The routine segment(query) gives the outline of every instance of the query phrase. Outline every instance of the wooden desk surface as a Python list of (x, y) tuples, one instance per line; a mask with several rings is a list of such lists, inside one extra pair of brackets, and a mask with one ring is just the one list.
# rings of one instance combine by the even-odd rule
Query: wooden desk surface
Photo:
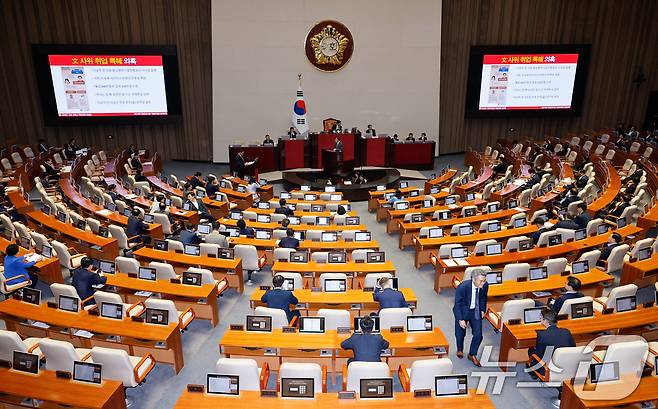
[(472, 201), (459, 202), (452, 206), (440, 205), (424, 208), (411, 208), (404, 210), (398, 210), (388, 209), (388, 219), (400, 218), (409, 213), (421, 213), (425, 214), (432, 213), (432, 214), (436, 211), (441, 211), (460, 212), (463, 207), (468, 206), (482, 206), (488, 202), (480, 199), (477, 199)]
[(317, 394), (313, 400), (300, 399), (260, 398), (260, 392), (254, 391), (242, 391), (239, 398), (219, 395), (211, 396), (204, 393), (192, 393), (184, 391), (174, 407), (180, 409), (194, 408), (199, 409), (214, 408), (226, 406), (250, 408), (265, 406), (271, 409), (285, 408), (304, 408), (313, 407), (317, 409), (334, 409), (338, 407), (352, 407), (382, 409), (389, 409), (393, 407), (426, 408), (464, 408), (466, 403), (469, 407), (476, 407), (480, 409), (494, 409), (495, 407), (487, 394), (476, 394), (475, 390), (471, 389), (468, 397), (418, 398), (413, 398), (413, 393), (407, 392), (395, 393), (393, 399), (351, 400), (338, 400), (337, 393), (327, 393)]
[[(359, 304), (374, 303), (379, 304), (373, 298), (373, 292), (367, 292), (357, 289), (348, 289), (347, 291), (338, 293), (332, 292), (312, 292), (311, 289), (297, 289), (292, 292), (300, 303), (317, 304)], [(411, 288), (401, 288), (400, 290), (408, 303), (417, 303), (417, 298)], [(261, 298), (266, 290), (256, 289), (250, 299), (251, 304), (260, 303)]]
[[(629, 394), (629, 390), (622, 377), (622, 382), (617, 382), (601, 383), (597, 384), (595, 389), (589, 390), (588, 385), (584, 385), (585, 389), (583, 391), (583, 385), (574, 385), (574, 381), (568, 381), (563, 383), (563, 390), (560, 408), (565, 409), (609, 408), (614, 407), (627, 407), (636, 403), (648, 401), (656, 401), (658, 398), (658, 377), (650, 376), (645, 376), (640, 379), (639, 385)], [(592, 397), (599, 393), (603, 392), (608, 396), (626, 396), (622, 398), (611, 400), (588, 400), (580, 398), (576, 393), (576, 391), (584, 397)]]
[[(551, 291), (560, 289), (564, 287), (569, 276), (552, 275), (545, 279), (520, 282), (512, 281), (504, 281), (503, 283), (489, 286), (488, 297), (512, 296), (511, 295), (543, 291)], [(580, 279), (583, 286), (610, 281), (615, 277), (598, 269), (594, 268), (588, 272), (575, 275), (574, 276)]]
[(216, 287), (210, 284), (199, 286), (172, 283), (167, 280), (145, 280), (137, 278), (131, 278), (126, 274), (119, 273), (115, 274), (104, 274), (107, 279), (106, 285), (113, 286), (135, 291), (146, 291), (193, 299), (204, 298), (208, 298), (213, 292)]
[[(183, 198), (183, 192), (181, 189), (175, 188), (167, 183), (161, 181), (157, 176), (152, 175), (147, 177), (149, 183), (153, 186), (164, 192)], [(221, 216), (224, 216), (228, 214), (228, 202), (217, 201), (207, 197), (204, 197), (202, 200), (205, 205), (209, 207), (216, 208), (220, 208), (222, 212)]]
[(476, 214), (475, 216), (453, 218), (446, 220), (425, 220), (422, 222), (400, 222), (400, 230), (405, 233), (414, 231), (418, 231), (423, 227), (447, 227), (462, 223), (471, 223), (469, 224), (479, 223), (492, 220), (498, 220), (502, 221), (511, 218), (514, 214), (524, 213), (529, 209), (519, 208), (515, 208), (511, 209), (505, 209), (497, 212)]
[[(340, 250), (351, 251), (357, 249), (378, 249), (379, 245), (377, 241), (373, 240), (365, 242), (349, 241), (340, 240), (333, 242), (325, 242), (305, 240), (300, 242), (299, 250), (307, 249), (311, 251), (332, 250)], [(233, 237), (228, 239), (231, 246), (238, 245), (251, 245), (260, 248), (273, 248), (277, 247), (277, 239), (260, 239), (244, 237)]]
[[(332, 217), (337, 213), (329, 211), (314, 212), (312, 211), (302, 211), (296, 209), (294, 212), (294, 216), (300, 217), (302, 216), (325, 217)], [(255, 207), (250, 207), (243, 210), (253, 212), (257, 214), (265, 214), (270, 215), (274, 214), (276, 208), (262, 209)], [(349, 211), (344, 214), (349, 217), (359, 216), (355, 211)]]
[[(322, 225), (302, 224), (296, 225), (290, 224), (288, 227), (296, 231), (318, 230), (329, 231), (343, 231), (348, 230), (367, 231), (367, 227), (363, 224), (353, 225), (335, 225), (337, 224)], [(276, 222), (264, 223), (251, 220), (245, 220), (247, 226), (261, 230), (267, 230), (284, 229), (281, 224)], [(237, 227), (237, 220), (226, 218), (221, 218), (223, 219), (217, 220), (220, 224), (232, 227)]]
[[(40, 370), (38, 375), (26, 374), (0, 367), (0, 392), (15, 397), (27, 397), (57, 404), (92, 409), (114, 409), (125, 408), (125, 395), (122, 382), (106, 380), (99, 386), (58, 378), (53, 371)], [(0, 402), (6, 401), (8, 397), (0, 395)]]
[(628, 260), (624, 262), (621, 278), (620, 285), (624, 285), (632, 283), (639, 279), (649, 275), (655, 275), (658, 271), (658, 252), (649, 258), (641, 261), (632, 261)]
[(356, 263), (352, 262), (342, 263), (318, 263), (314, 261), (310, 261), (306, 263), (285, 262), (275, 261), (271, 271), (275, 272), (296, 272), (300, 273), (311, 272), (320, 273), (337, 272), (348, 273), (361, 272), (366, 273), (395, 272), (395, 268), (392, 262), (387, 260), (383, 263)]
[(162, 261), (189, 265), (194, 266), (199, 266), (213, 270), (233, 270), (238, 269), (241, 265), (241, 260), (238, 258), (232, 260), (226, 259), (214, 258), (206, 256), (195, 256), (178, 253), (171, 251), (162, 251), (147, 247), (143, 247), (132, 253), (137, 256), (157, 261)]
[[(294, 189), (289, 191), (290, 195), (299, 194), (314, 194), (319, 196), (321, 194), (337, 194), (341, 196), (343, 196), (343, 192), (330, 192), (313, 190), (307, 191), (303, 191), (299, 189)], [(278, 198), (277, 201), (278, 203)]]
[(122, 320), (111, 319), (90, 315), (85, 311), (74, 313), (48, 307), (45, 303), (37, 306), (13, 299), (9, 299), (0, 303), (0, 314), (26, 319), (43, 322), (50, 325), (69, 328), (83, 329), (96, 334), (116, 335), (155, 341), (161, 341), (169, 339), (174, 331), (179, 331), (177, 322), (171, 323), (167, 326), (135, 322), (125, 316)]
[[(62, 222), (52, 215), (48, 215), (39, 210), (36, 210), (31, 212), (27, 213), (27, 217), (42, 225), (47, 227), (69, 237), (70, 238), (101, 247), (117, 246), (117, 241), (115, 238), (111, 237), (106, 238), (95, 234), (91, 231), (79, 229), (71, 224)], [(116, 254), (111, 257), (116, 257), (118, 254), (118, 247), (116, 247)]]
[(529, 235), (537, 231), (537, 225), (527, 225), (519, 228), (509, 228), (503, 227), (500, 231), (489, 233), (484, 232), (484, 233), (475, 232), (474, 234), (464, 235), (447, 236), (439, 238), (416, 238), (416, 250), (419, 251), (428, 248), (437, 248), (444, 244), (459, 244), (474, 243), (483, 240), (494, 239), (498, 241), (521, 235)]
[(588, 210), (590, 213), (595, 214), (610, 204), (615, 198), (618, 195), (621, 188), (621, 180), (617, 171), (610, 162), (606, 162), (606, 164), (610, 177), (609, 183), (603, 192), (598, 198), (588, 205)]

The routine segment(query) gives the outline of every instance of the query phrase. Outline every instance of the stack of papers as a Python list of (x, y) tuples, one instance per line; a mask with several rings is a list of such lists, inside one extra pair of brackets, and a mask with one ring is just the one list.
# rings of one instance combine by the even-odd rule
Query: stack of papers
[(522, 179), (517, 179), (512, 183), (517, 186), (521, 186), (525, 185), (526, 181)]
[(126, 199), (131, 200), (137, 198), (137, 195), (133, 194), (129, 194), (124, 196)]
[(33, 253), (29, 255), (24, 257), (25, 260), (29, 262), (33, 262), (33, 261), (37, 262), (43, 260), (43, 258), (42, 256), (35, 253)]
[(153, 293), (148, 291), (139, 291), (135, 292), (136, 297), (137, 296), (146, 297), (150, 297)]
[(88, 331), (84, 330), (78, 330), (74, 332), (74, 335), (77, 336), (86, 338), (90, 338), (93, 337), (94, 334)]
[(95, 213), (98, 215), (106, 217), (114, 213), (107, 209), (103, 209), (103, 210), (96, 211)]
[(458, 259), (455, 259), (455, 262), (460, 266), (468, 266), (470, 265), (468, 261), (466, 259), (462, 258)]
[(543, 291), (537, 291), (532, 294), (536, 297), (547, 297), (552, 295), (552, 293), (551, 292)]
[(35, 321), (30, 324), (34, 327), (45, 329), (48, 329), (49, 327), (49, 325), (45, 323), (37, 321)]

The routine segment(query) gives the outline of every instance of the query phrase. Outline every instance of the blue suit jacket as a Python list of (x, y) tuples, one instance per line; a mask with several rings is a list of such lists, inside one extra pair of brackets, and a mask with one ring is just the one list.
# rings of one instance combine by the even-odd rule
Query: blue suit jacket
[(148, 229), (148, 225), (146, 224), (138, 218), (134, 216), (130, 216), (127, 223), (126, 234), (128, 238), (135, 236), (138, 236), (144, 233)]
[(293, 237), (283, 237), (279, 242), (279, 247), (283, 248), (287, 248), (296, 249), (299, 247), (299, 240)]
[(6, 255), (4, 259), (4, 275), (7, 280), (8, 284), (16, 284), (21, 282), (30, 280), (28, 273), (28, 269), (33, 266), (37, 262), (25, 262), (23, 256), (12, 256)]
[(391, 308), (401, 308), (408, 307), (407, 303), (402, 292), (389, 288), (382, 290), (376, 287), (373, 297), (374, 301), (378, 301), (380, 304), (380, 309)]
[(555, 300), (551, 307), (555, 312), (555, 313), (559, 313), (559, 312), (565, 301), (570, 299), (579, 298), (583, 296), (583, 294), (579, 292), (575, 292), (571, 293), (566, 293), (562, 295), (556, 299)]
[[(93, 295), (96, 290), (91, 285), (106, 284), (107, 278), (83, 268), (78, 268), (73, 271), (72, 276), (72, 284), (75, 288), (81, 301)], [(94, 302), (90, 302), (87, 304), (94, 304)]]
[(180, 241), (184, 244), (197, 244), (201, 243), (201, 238), (194, 232), (190, 230), (185, 229), (180, 232), (179, 237), (179, 241)]
[(555, 348), (564, 347), (573, 347), (575, 344), (573, 337), (569, 330), (565, 328), (559, 328), (555, 325), (552, 325), (542, 331), (537, 331), (537, 340), (535, 348), (530, 348), (529, 354), (533, 353), (542, 358), (546, 351), (547, 347), (551, 346)]
[(354, 333), (347, 339), (341, 342), (341, 348), (346, 349), (351, 349), (354, 353), (354, 357), (353, 361), (376, 362), (380, 362), (381, 350), (385, 349), (389, 347), (389, 342), (384, 339), (380, 334), (364, 334)]
[(216, 185), (211, 183), (207, 183), (205, 187), (206, 192), (207, 196), (213, 199), (215, 198), (216, 194), (219, 190), (219, 185)]
[[(457, 288), (455, 294), (455, 301), (453, 311), (456, 320), (465, 320), (469, 319), (471, 299), (472, 295), (472, 280), (464, 280)], [(485, 283), (479, 292), (479, 307), (482, 312), (486, 312), (487, 304), (488, 283)]]
[(280, 289), (281, 288), (274, 288), (274, 289), (266, 291), (261, 298), (262, 302), (266, 303), (269, 308), (274, 308), (283, 310), (286, 312), (289, 323), (292, 318), (292, 314), (290, 310), (290, 304), (296, 304), (300, 301), (293, 295), (292, 291)]

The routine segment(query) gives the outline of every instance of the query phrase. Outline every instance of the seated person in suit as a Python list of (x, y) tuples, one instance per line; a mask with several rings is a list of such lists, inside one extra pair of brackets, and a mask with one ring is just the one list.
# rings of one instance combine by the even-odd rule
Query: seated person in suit
[(591, 215), (587, 210), (587, 206), (584, 202), (578, 204), (576, 210), (576, 215), (573, 220), (578, 226), (578, 228), (586, 228), (588, 224), (592, 219)]
[(220, 188), (218, 180), (214, 177), (212, 176), (208, 176), (207, 179), (207, 183), (205, 186), (205, 188), (207, 196), (213, 199), (216, 197), (216, 193), (218, 192)]
[(545, 204), (544, 208), (547, 212), (545, 218), (547, 220), (554, 220), (559, 218), (559, 216), (553, 205), (554, 204), (550, 202)]
[(275, 209), (274, 213), (279, 214), (283, 214), (287, 216), (292, 216), (294, 215), (294, 211), (288, 207), (287, 208), (287, 203), (286, 199), (282, 198), (279, 201), (279, 208)]
[(7, 285), (13, 285), (27, 281), (30, 281), (29, 287), (34, 288), (36, 287), (38, 280), (38, 275), (28, 270), (35, 265), (37, 261), (26, 261), (25, 256), (18, 256), (19, 250), (19, 245), (11, 243), (5, 248), (6, 255), (4, 258), (4, 270), (3, 275), (5, 276)]
[(245, 222), (244, 219), (239, 219), (236, 224), (239, 230), (239, 234), (242, 236), (247, 236), (245, 237), (251, 238), (255, 237), (255, 231), (252, 227), (247, 227)]
[(204, 187), (206, 184), (204, 180), (203, 181), (202, 173), (200, 172), (195, 172), (194, 176), (191, 178), (190, 183), (192, 187), (193, 188), (200, 187)]
[(427, 136), (425, 132), (422, 132), (421, 135), (418, 140), (424, 142), (426, 142), (428, 140)]
[(141, 242), (146, 243), (150, 242), (150, 237), (146, 234), (149, 228), (148, 224), (144, 223), (142, 219), (141, 213), (138, 208), (133, 208), (131, 214), (128, 218), (126, 230), (126, 235), (129, 239), (132, 237), (139, 237)]
[(200, 219), (206, 219), (215, 221), (210, 213), (201, 199), (198, 199), (193, 191), (189, 191), (186, 196), (186, 203), (188, 204), (191, 211), (195, 211), (196, 210), (199, 214)]
[(400, 189), (397, 189), (395, 192), (394, 196), (389, 199), (388, 200), (388, 204), (392, 205), (399, 201), (401, 201), (404, 199), (402, 193)]
[(200, 244), (202, 241), (201, 237), (195, 232), (190, 224), (186, 224), (185, 228), (180, 231), (178, 240), (185, 245), (186, 244)]
[(537, 245), (539, 239), (542, 233), (543, 233), (550, 230), (549, 229), (545, 227), (546, 220), (541, 216), (538, 216), (533, 222), (533, 224), (536, 225), (538, 230), (534, 232), (531, 236), (534, 245)]
[(589, 180), (589, 178), (587, 175), (583, 174), (576, 180), (576, 187), (580, 189), (583, 189), (587, 184)]
[(387, 277), (381, 277), (378, 281), (377, 286), (374, 290), (373, 297), (374, 301), (378, 301), (380, 304), (380, 310), (387, 308), (406, 308), (408, 305), (403, 294), (399, 291), (392, 288), (392, 281)]
[(578, 195), (578, 189), (574, 186), (572, 186), (569, 190), (569, 192), (565, 198), (560, 201), (559, 206), (564, 209), (565, 209), (572, 203), (581, 200), (579, 196)]
[(122, 198), (116, 191), (116, 185), (114, 184), (110, 184), (107, 188), (107, 194), (111, 197), (113, 201), (120, 200), (122, 200)]
[(174, 218), (170, 215), (168, 207), (164, 201), (160, 202), (158, 202), (158, 208), (155, 210), (151, 211), (151, 213), (156, 214), (162, 214), (166, 215), (168, 219), (170, 224), (175, 224), (175, 222)]
[[(93, 296), (96, 290), (93, 286), (106, 283), (107, 279), (102, 273), (98, 273), (94, 271), (92, 258), (84, 257), (81, 261), (80, 267), (72, 271), (72, 284), (75, 288), (78, 295), (81, 301)], [(93, 298), (84, 303), (84, 305), (92, 305), (96, 304)]]
[(210, 244), (215, 244), (220, 246), (224, 248), (228, 248), (229, 246), (227, 238), (223, 235), (219, 233), (220, 224), (216, 222), (212, 222), (212, 232), (205, 236), (205, 243)]
[(47, 152), (49, 149), (49, 147), (45, 139), (41, 138), (38, 141), (38, 152), (41, 153)]
[(286, 237), (280, 239), (278, 247), (283, 248), (287, 248), (296, 249), (298, 248), (300, 243), (298, 239), (294, 237), (294, 232), (292, 228), (288, 228), (286, 231)]
[[(530, 359), (528, 363), (528, 367), (535, 367), (538, 361), (532, 356), (534, 355), (546, 363), (550, 362), (553, 351), (557, 348), (564, 347), (574, 347), (575, 343), (572, 335), (568, 329), (557, 327), (557, 314), (552, 310), (547, 308), (542, 311), (542, 318), (541, 323), (545, 330), (537, 331), (537, 336), (536, 345), (528, 349), (528, 355)], [(543, 374), (543, 367), (537, 371)]]
[(138, 153), (133, 153), (131, 156), (130, 162), (130, 166), (135, 170), (142, 170), (142, 166)]
[(596, 265), (602, 266), (606, 266), (605, 260), (607, 261), (613, 249), (621, 245), (623, 239), (621, 235), (615, 232), (610, 235), (608, 242), (603, 248), (599, 259)]
[[(165, 203), (166, 199), (164, 195), (157, 193), (156, 193), (152, 202), (151, 206), (149, 210), (150, 214), (160, 210), (160, 203)], [(166, 204), (165, 207), (166, 209)], [(168, 215), (168, 210), (167, 213)]]
[(397, 133), (392, 136), (392, 142), (396, 143), (400, 141), (398, 134)]
[(555, 229), (560, 228), (572, 230), (576, 230), (580, 228), (579, 224), (575, 221), (575, 218), (573, 218), (569, 215), (555, 224), (554, 227)]
[(530, 176), (526, 183), (523, 187), (524, 191), (526, 189), (530, 189), (541, 181), (541, 177), (532, 166), (528, 169), (528, 173)]
[(610, 210), (610, 215), (614, 216), (618, 218), (622, 215), (625, 209), (630, 206), (630, 200), (631, 200), (630, 196), (626, 195), (622, 195), (621, 199), (617, 202), (615, 203), (614, 207)]
[(285, 280), (283, 276), (277, 274), (272, 279), (273, 289), (265, 291), (261, 298), (261, 302), (265, 303), (270, 308), (279, 309), (285, 311), (289, 322), (296, 316), (299, 318), (300, 314), (298, 310), (290, 311), (290, 305), (296, 305), (299, 301), (290, 290), (282, 288), (285, 282)]
[(353, 358), (348, 359), (348, 364), (354, 361), (369, 362), (381, 362), (381, 350), (389, 348), (389, 342), (384, 339), (380, 334), (372, 334), (374, 323), (373, 319), (367, 315), (360, 320), (360, 325), (361, 333), (354, 333), (347, 339), (341, 342), (341, 348), (352, 350), (354, 354)]
[(290, 220), (287, 218), (285, 218), (285, 219), (281, 221), (281, 224), (282, 228), (287, 229), (290, 224)]
[(376, 136), (376, 132), (374, 128), (373, 128), (371, 124), (370, 123), (367, 127), (367, 128), (365, 131), (365, 135), (370, 136)]
[(405, 140), (405, 141), (414, 142), (415, 142), (415, 137), (414, 139), (413, 133), (410, 132)]
[(581, 283), (580, 279), (574, 276), (569, 276), (565, 285), (564, 289), (564, 293), (557, 298), (552, 301), (552, 303), (549, 299), (549, 305), (553, 310), (557, 315), (566, 300), (583, 297), (583, 294), (579, 291), (581, 288)]
[(135, 176), (135, 181), (138, 182), (148, 182), (148, 181), (147, 177), (143, 175), (142, 170), (137, 170)]
[(263, 140), (262, 146), (274, 146), (274, 141), (271, 139), (269, 134), (266, 134), (265, 137), (264, 142)]
[(287, 131), (287, 136), (291, 139), (296, 139), (296, 138), (298, 134), (295, 128), (291, 126), (289, 129), (288, 133)]
[(340, 205), (337, 207), (336, 214), (339, 215), (345, 215), (347, 212), (344, 206)]
[(500, 163), (499, 163), (493, 167), (493, 172), (496, 174), (503, 174), (507, 171), (508, 165), (503, 161), (504, 157), (505, 156), (501, 154), (500, 156), (499, 154)]

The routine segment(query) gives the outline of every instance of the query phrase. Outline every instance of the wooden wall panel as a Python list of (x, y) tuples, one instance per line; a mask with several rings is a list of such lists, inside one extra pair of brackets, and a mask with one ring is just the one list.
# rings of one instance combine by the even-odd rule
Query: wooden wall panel
[[(211, 78), (211, 39), (210, 0), (19, 0), (0, 0), (0, 90), (0, 145), (13, 140), (19, 143), (33, 143), (42, 136), (52, 144), (61, 144), (72, 136), (78, 137), (80, 143), (107, 149), (122, 147), (131, 142), (161, 152), (165, 157), (195, 160), (210, 160), (212, 143)], [(182, 125), (164, 125), (68, 127), (44, 127), (30, 48), (33, 43), (121, 44), (140, 45), (176, 45), (178, 50), (183, 119)], [(105, 137), (110, 133), (115, 139), (109, 142)]]
[[(479, 149), (505, 135), (508, 128), (517, 128), (517, 137), (555, 135), (615, 125), (619, 122), (641, 124), (644, 118), (649, 91), (658, 87), (658, 2), (651, 0), (618, 1), (610, 0), (451, 0), (443, 2), (442, 23), (440, 119), (440, 153), (462, 152), (469, 146)], [(561, 44), (592, 44), (589, 72), (583, 108), (581, 117), (559, 118), (464, 119), (464, 111), (470, 45)], [(638, 87), (633, 83), (641, 66), (648, 80)]]

